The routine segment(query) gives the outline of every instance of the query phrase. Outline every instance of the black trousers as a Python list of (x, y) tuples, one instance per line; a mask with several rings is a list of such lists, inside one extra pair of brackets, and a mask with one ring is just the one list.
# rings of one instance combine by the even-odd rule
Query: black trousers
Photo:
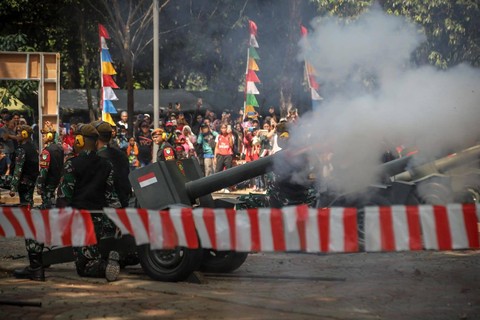
[(232, 166), (233, 155), (221, 155), (217, 154), (216, 157), (216, 165), (215, 172), (218, 172), (223, 171), (224, 168), (227, 169), (231, 168)]

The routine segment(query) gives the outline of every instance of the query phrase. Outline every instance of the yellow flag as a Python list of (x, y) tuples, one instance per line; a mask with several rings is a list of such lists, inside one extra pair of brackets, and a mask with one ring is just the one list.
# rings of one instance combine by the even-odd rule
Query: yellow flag
[(102, 74), (109, 75), (113, 75), (117, 74), (111, 62), (102, 62)]
[(112, 117), (110, 113), (102, 112), (102, 120), (109, 123), (110, 125), (115, 126), (115, 122)]
[(259, 68), (255, 60), (256, 59), (250, 58), (249, 59), (248, 69), (250, 70), (259, 71)]
[(254, 106), (250, 105), (246, 105), (245, 108), (244, 113), (248, 118), (249, 116), (249, 118), (254, 116), (256, 111), (255, 110)]
[(310, 64), (311, 63), (306, 62), (306, 67), (308, 76), (309, 75), (317, 75), (315, 68)]

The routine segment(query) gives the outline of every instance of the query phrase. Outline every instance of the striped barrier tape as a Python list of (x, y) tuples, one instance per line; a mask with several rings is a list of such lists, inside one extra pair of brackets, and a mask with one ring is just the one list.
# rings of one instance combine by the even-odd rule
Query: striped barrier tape
[(429, 205), (413, 206), (365, 207), (365, 251), (395, 251), (428, 249), (439, 250), (447, 250), (473, 248), (479, 248), (479, 232), (477, 224), (480, 219), (476, 215), (480, 212), (479, 207), (469, 204), (452, 204), (445, 206), (433, 206)]
[[(329, 208), (315, 209), (302, 205), (293, 207), (276, 208), (261, 208), (242, 210), (198, 208), (177, 208), (166, 211), (127, 208), (123, 209), (104, 208), (104, 213), (118, 226), (122, 233), (134, 236), (137, 245), (150, 244), (152, 249), (169, 249), (180, 246), (194, 249), (200, 247), (218, 250), (280, 252), (296, 251), (315, 252), (358, 252), (360, 243), (357, 222), (357, 208)], [(445, 250), (479, 248), (479, 239), (478, 228), (480, 206), (452, 204), (445, 206), (420, 205), (414, 206), (364, 207), (364, 227), (364, 250), (369, 252), (387, 251), (420, 250), (424, 249)], [(8, 237), (17, 236), (35, 239), (48, 245), (73, 246), (82, 246), (96, 243), (93, 224), (88, 211), (72, 209), (28, 210), (24, 208), (14, 208), (2, 207), (0, 211), (0, 236)]]
[(25, 207), (0, 207), (0, 237), (23, 237), (27, 239), (34, 239), (48, 246), (87, 246), (97, 243), (93, 223), (89, 211), (69, 208), (56, 208), (47, 210), (29, 209)]

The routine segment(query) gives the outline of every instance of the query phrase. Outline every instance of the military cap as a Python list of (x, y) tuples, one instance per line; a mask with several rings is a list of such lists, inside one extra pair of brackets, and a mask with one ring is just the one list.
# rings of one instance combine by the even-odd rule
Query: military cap
[(95, 128), (95, 127), (90, 124), (83, 124), (77, 129), (76, 134), (79, 134), (90, 138), (97, 139), (99, 135), (98, 131)]
[(107, 133), (111, 134), (112, 130), (112, 126), (107, 122), (100, 120), (99, 120), (91, 123), (91, 124), (98, 132), (101, 136), (103, 133)]

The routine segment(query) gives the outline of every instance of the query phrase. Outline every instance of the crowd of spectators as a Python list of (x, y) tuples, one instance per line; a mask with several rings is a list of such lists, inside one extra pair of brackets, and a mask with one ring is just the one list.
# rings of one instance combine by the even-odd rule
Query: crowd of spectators
[[(280, 119), (275, 109), (271, 106), (266, 113), (261, 115), (257, 113), (247, 118), (243, 113), (243, 109), (237, 110), (226, 110), (219, 112), (203, 108), (200, 98), (194, 110), (184, 111), (180, 103), (170, 104), (165, 110), (161, 109), (158, 127), (163, 129), (166, 135), (166, 141), (174, 147), (178, 159), (194, 157), (198, 159), (205, 176), (272, 154), (280, 149), (277, 144), (276, 125), (282, 121), (294, 122), (298, 117), (296, 110), (290, 111), (287, 118)], [(152, 116), (148, 113), (134, 115), (133, 128), (129, 131), (128, 122), (129, 114), (123, 110), (113, 130), (112, 146), (118, 148), (127, 154), (131, 171), (152, 163), (154, 157), (152, 133), (154, 126)], [(18, 113), (3, 109), (0, 113), (0, 174), (4, 182), (10, 180), (15, 164), (15, 151), (18, 146), (17, 131), (20, 125), (29, 123)], [(67, 125), (61, 124), (57, 134), (56, 141), (62, 145), (66, 160), (73, 155), (73, 149), (77, 124), (72, 123)], [(259, 178), (250, 181), (242, 186), (261, 191), (265, 188), (263, 179)], [(36, 125), (32, 124), (32, 129), (37, 132)], [(38, 136), (35, 143), (38, 151)]]
[[(280, 121), (291, 122), (297, 121), (298, 113), (294, 108), (285, 119), (280, 119), (274, 107), (270, 107), (266, 113), (262, 115), (257, 113), (247, 118), (243, 113), (243, 109), (237, 110), (225, 110), (220, 113), (207, 109), (203, 110), (201, 100), (199, 100), (195, 109), (188, 111), (184, 111), (180, 103), (170, 104), (166, 109), (160, 112), (158, 127), (163, 129), (167, 142), (174, 147), (178, 159), (197, 157), (205, 176), (248, 162), (267, 156), (281, 149), (277, 145), (276, 126)], [(149, 113), (135, 115), (132, 134), (128, 135), (128, 112), (122, 112), (116, 126), (113, 142), (115, 146), (125, 151), (129, 158), (131, 170), (148, 165), (154, 160), (153, 149), (154, 143), (151, 131), (155, 128), (152, 117)], [(261, 191), (265, 188), (262, 178), (257, 178), (243, 186), (256, 190)]]

